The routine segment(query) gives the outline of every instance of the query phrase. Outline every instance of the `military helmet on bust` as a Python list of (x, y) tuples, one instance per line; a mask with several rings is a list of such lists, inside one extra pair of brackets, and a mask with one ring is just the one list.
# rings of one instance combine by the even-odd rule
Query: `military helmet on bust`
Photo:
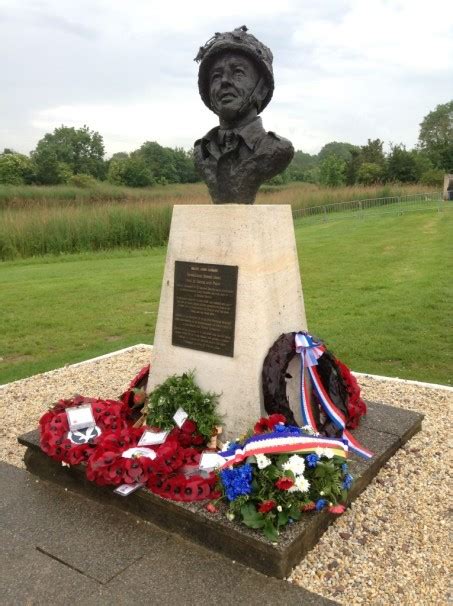
[(196, 62), (200, 63), (198, 79), (198, 84), (200, 96), (207, 107), (212, 110), (212, 106), (210, 97), (209, 74), (210, 67), (214, 59), (221, 53), (225, 51), (237, 51), (245, 54), (253, 60), (257, 66), (269, 89), (267, 94), (262, 102), (258, 112), (259, 113), (266, 107), (272, 98), (274, 87), (274, 81), (272, 64), (273, 58), (271, 50), (252, 35), (247, 33), (247, 28), (245, 25), (235, 29), (231, 32), (217, 33), (201, 47), (195, 59)]

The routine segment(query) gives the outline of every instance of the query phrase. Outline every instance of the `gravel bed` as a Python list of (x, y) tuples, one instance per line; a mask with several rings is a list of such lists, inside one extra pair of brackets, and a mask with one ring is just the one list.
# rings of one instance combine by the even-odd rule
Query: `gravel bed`
[[(369, 377), (359, 377), (363, 396), (367, 399), (425, 413), (422, 431), (411, 439), (383, 468), (369, 486), (347, 511), (332, 524), (316, 546), (294, 570), (288, 581), (347, 605), (442, 605), (448, 603), (448, 583), (450, 551), (448, 514), (449, 510), (449, 468), (446, 447), (448, 436), (448, 413), (453, 401), (453, 390), (430, 388), (393, 381), (385, 381)], [(114, 398), (126, 389), (131, 379), (149, 361), (150, 347), (140, 346), (126, 352), (82, 365), (70, 366), (15, 382), (0, 389), (0, 404), (2, 420), (0, 459), (23, 468), (23, 449), (16, 441), (17, 435), (36, 428), (40, 415), (55, 401), (78, 393), (95, 397)]]

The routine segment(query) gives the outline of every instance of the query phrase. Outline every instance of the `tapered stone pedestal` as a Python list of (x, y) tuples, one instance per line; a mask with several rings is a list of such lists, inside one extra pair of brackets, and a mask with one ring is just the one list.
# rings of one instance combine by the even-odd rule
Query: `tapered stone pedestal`
[[(152, 369), (148, 386), (148, 392), (171, 376), (195, 369), (197, 382), (203, 390), (213, 391), (220, 394), (220, 412), (223, 416), (226, 436), (236, 436), (252, 426), (263, 413), (261, 389), (261, 377), (262, 365), (269, 348), (281, 333), (305, 329), (306, 323), (291, 207), (287, 205), (229, 205), (187, 205), (174, 207), (151, 363)], [(172, 329), (174, 306), (175, 266), (176, 261), (238, 267), (233, 355), (222, 355), (172, 344)], [(209, 317), (200, 320), (209, 323)]]

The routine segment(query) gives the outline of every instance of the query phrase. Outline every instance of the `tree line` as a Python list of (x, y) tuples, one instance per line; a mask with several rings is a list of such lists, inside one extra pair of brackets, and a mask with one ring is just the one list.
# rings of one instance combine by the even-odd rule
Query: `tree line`
[[(29, 156), (17, 153), (7, 147), (0, 155), (0, 184), (36, 184), (40, 185), (69, 184), (81, 186), (91, 186), (98, 180), (131, 187), (145, 187), (158, 184), (191, 183), (200, 180), (193, 165), (192, 152), (179, 148), (162, 147), (158, 142), (146, 141), (140, 148), (129, 153), (121, 152), (106, 160), (102, 135), (86, 126), (79, 128), (61, 126), (43, 137)], [(388, 154), (383, 151), (384, 142), (380, 139), (368, 140), (366, 145), (358, 146), (345, 142), (331, 142), (326, 144), (317, 155), (311, 155), (300, 150), (296, 151), (292, 162), (285, 172), (271, 180), (271, 184), (282, 184), (292, 181), (302, 181), (330, 186), (362, 184), (367, 185), (389, 182), (419, 182), (435, 186), (440, 185), (445, 172), (453, 172), (453, 101), (439, 105), (425, 116), (420, 125), (418, 144), (413, 150), (407, 150), (403, 144), (391, 145)]]

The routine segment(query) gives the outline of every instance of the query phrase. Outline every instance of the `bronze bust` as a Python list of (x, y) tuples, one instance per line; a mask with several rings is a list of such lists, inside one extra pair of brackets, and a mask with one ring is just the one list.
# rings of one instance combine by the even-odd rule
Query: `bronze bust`
[(197, 169), (207, 184), (212, 199), (215, 204), (232, 203), (253, 204), (260, 185), (281, 172), (288, 166), (295, 152), (290, 141), (264, 129), (259, 115), (271, 100), (274, 88), (274, 81), (272, 65), (273, 56), (269, 48), (247, 32), (246, 25), (229, 32), (216, 33), (200, 50), (195, 60), (200, 63), (198, 82), (200, 95), (206, 106), (219, 116), (220, 124), (194, 143), (194, 159)]

